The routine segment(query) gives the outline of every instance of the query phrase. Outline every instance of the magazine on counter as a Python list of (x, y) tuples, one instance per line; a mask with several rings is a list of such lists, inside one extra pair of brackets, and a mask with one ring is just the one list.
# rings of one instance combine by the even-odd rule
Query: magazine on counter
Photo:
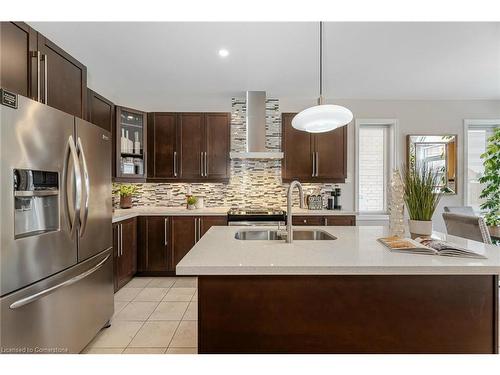
[(380, 238), (377, 240), (387, 247), (391, 251), (406, 253), (434, 255), (471, 258), (486, 259), (488, 258), (482, 255), (458, 246), (452, 243), (425, 237), (420, 237), (416, 239), (402, 238), (395, 236)]

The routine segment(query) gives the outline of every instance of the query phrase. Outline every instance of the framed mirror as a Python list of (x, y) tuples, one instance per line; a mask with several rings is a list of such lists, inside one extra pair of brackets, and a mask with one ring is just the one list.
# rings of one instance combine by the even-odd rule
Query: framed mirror
[(445, 194), (452, 195), (457, 194), (457, 135), (407, 135), (407, 166), (412, 167), (415, 165), (421, 165), (434, 170), (438, 170), (440, 183), (436, 187), (436, 191), (440, 191)]

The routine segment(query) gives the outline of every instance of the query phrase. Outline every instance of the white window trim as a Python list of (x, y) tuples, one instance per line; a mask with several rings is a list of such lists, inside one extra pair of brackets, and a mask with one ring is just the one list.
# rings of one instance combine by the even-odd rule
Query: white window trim
[(463, 132), (463, 176), (462, 180), (463, 190), (463, 197), (462, 201), (464, 206), (468, 205), (467, 199), (468, 195), (468, 132), (470, 128), (484, 126), (500, 126), (500, 119), (464, 119)]
[(368, 212), (359, 212), (359, 159), (358, 155), (359, 147), (359, 130), (361, 126), (367, 126), (371, 125), (378, 126), (385, 126), (389, 127), (390, 149), (388, 154), (392, 156), (392, 160), (389, 160), (389, 174), (391, 174), (394, 168), (399, 167), (399, 159), (398, 155), (399, 145), (398, 139), (399, 139), (399, 119), (372, 119), (368, 118), (366, 119), (355, 119), (354, 139), (355, 169), (355, 187), (354, 202), (355, 212), (362, 214), (363, 216), (368, 215), (376, 215), (387, 214), (387, 211), (376, 212), (378, 211)]

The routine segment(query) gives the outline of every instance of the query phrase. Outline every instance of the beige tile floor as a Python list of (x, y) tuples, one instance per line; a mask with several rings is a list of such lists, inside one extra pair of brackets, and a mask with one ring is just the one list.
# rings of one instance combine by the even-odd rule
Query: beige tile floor
[(102, 330), (82, 352), (86, 354), (179, 354), (197, 354), (197, 278), (193, 277), (136, 277), (115, 294), (115, 312), (111, 322), (111, 327)]

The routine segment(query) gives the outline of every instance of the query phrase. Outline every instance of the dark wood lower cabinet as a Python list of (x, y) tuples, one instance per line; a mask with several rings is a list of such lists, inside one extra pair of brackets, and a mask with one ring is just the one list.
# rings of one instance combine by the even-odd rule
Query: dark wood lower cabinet
[(227, 225), (227, 216), (147, 216), (139, 217), (138, 222), (138, 273), (142, 275), (175, 275), (175, 267), (180, 261), (191, 249), (200, 238), (213, 226), (223, 226)]
[(326, 275), (322, 276), (198, 276), (199, 305), (198, 328), (198, 353), (425, 353), (498, 353), (498, 275)]
[(197, 218), (192, 216), (172, 216), (171, 227), (172, 231), (171, 238), (173, 269), (175, 272), (175, 267), (180, 261), (191, 249), (195, 244), (197, 240)]
[(115, 291), (116, 291), (126, 284), (137, 273), (137, 218), (133, 218), (113, 224), (113, 242), (114, 264), (114, 279)]
[(200, 217), (201, 222), (199, 238), (203, 237), (204, 234), (213, 226), (227, 226), (227, 216), (225, 215), (223, 216), (206, 216)]
[(138, 236), (138, 272), (144, 273), (145, 272), (168, 272), (172, 271), (172, 255), (170, 243), (170, 223), (171, 217), (156, 216), (139, 217)]
[(356, 219), (354, 215), (324, 215), (326, 216), (318, 215), (306, 215), (302, 216), (292, 216), (292, 224), (298, 226), (355, 226), (356, 224)]

